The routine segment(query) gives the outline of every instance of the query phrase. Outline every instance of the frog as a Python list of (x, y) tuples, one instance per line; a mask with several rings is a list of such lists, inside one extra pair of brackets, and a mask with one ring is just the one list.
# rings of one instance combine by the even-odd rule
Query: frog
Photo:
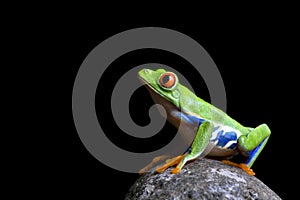
[[(177, 128), (181, 127), (180, 134), (188, 135), (192, 136), (190, 144), (186, 151), (179, 155), (166, 160), (162, 165), (156, 167), (155, 171), (161, 173), (171, 167), (175, 166), (170, 172), (175, 175), (180, 172), (187, 162), (206, 157), (216, 157), (225, 158), (220, 162), (240, 168), (249, 175), (253, 176), (256, 174), (251, 167), (265, 146), (271, 134), (271, 130), (265, 122), (254, 128), (243, 125), (232, 118), (225, 112), (208, 102), (199, 97), (193, 92), (185, 86), (180, 83), (176, 73), (159, 68), (160, 69), (142, 69), (138, 71), (138, 77), (150, 93), (154, 102), (163, 106), (167, 114), (166, 116), (168, 121)], [(154, 158), (151, 163), (140, 170), (140, 174), (144, 173), (152, 167), (154, 163), (166, 158), (166, 154)], [(229, 160), (237, 154), (241, 154), (243, 159), (245, 156), (245, 162), (237, 163)]]

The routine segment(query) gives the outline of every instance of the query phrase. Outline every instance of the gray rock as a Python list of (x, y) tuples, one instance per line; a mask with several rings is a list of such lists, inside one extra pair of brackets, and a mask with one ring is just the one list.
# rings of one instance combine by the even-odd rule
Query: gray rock
[(278, 195), (256, 177), (248, 175), (240, 169), (232, 166), (226, 165), (219, 161), (203, 158), (205, 159), (198, 159), (185, 165), (179, 174), (170, 174), (170, 168), (163, 173), (146, 173), (139, 178), (132, 186), (126, 196), (126, 200), (139, 199), (137, 200), (148, 199), (172, 199), (176, 200), (183, 199), (232, 199), (236, 200), (249, 199), (273, 199), (271, 200), (281, 199)]

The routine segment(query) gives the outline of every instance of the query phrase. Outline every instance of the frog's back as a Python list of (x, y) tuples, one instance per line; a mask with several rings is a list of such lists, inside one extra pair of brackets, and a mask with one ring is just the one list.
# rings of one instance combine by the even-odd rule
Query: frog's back
[(222, 110), (207, 102), (197, 96), (184, 86), (180, 85), (179, 87), (180, 93), (185, 95), (181, 95), (180, 101), (181, 106), (181, 110), (185, 112), (190, 116), (194, 117), (195, 119), (193, 120), (196, 120), (200, 122), (204, 121), (208, 121), (214, 124), (214, 128), (219, 127), (220, 131), (223, 126), (224, 131), (227, 130), (235, 131), (241, 134), (247, 134), (249, 130), (249, 128), (245, 127), (229, 116), (224, 112)]
[(230, 129), (239, 131), (242, 134), (247, 134), (247, 133), (249, 130), (249, 128), (245, 127), (225, 113), (225, 112), (211, 104), (205, 101), (198, 97), (199, 106), (198, 107), (199, 112), (196, 114), (200, 115), (198, 116), (205, 119), (215, 124), (218, 124), (215, 126), (224, 127), (226, 128), (224, 129)]

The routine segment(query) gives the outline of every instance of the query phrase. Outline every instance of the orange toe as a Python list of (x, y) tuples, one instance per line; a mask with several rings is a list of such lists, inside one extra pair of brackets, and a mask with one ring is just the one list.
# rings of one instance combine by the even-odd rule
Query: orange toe
[(165, 171), (168, 167), (169, 166), (160, 166), (162, 167), (157, 167), (156, 170), (156, 172), (161, 173)]
[(248, 174), (252, 176), (256, 175), (255, 174), (255, 172), (251, 169), (244, 163), (240, 163), (240, 168)]
[(229, 165), (237, 167), (240, 167), (239, 164), (232, 162), (228, 160), (222, 160), (223, 163)]
[(255, 172), (251, 169), (244, 163), (239, 163), (241, 164), (236, 163), (226, 160), (222, 160), (223, 163), (226, 164), (234, 166), (240, 168), (248, 174), (252, 176), (256, 175), (255, 174)]
[(176, 174), (180, 172), (181, 170), (182, 169), (176, 167), (172, 170), (171, 171), (172, 174)]
[(154, 158), (153, 159), (150, 163), (139, 171), (140, 176), (141, 175), (144, 174), (144, 173), (149, 171), (156, 163), (161, 161), (167, 158), (169, 156), (165, 155), (160, 155), (162, 156), (158, 156)]
[(156, 172), (160, 173), (164, 171), (168, 168), (174, 165), (179, 164), (185, 155), (181, 155), (179, 156), (178, 156), (174, 158), (166, 160), (166, 162), (163, 166), (159, 167), (156, 168)]

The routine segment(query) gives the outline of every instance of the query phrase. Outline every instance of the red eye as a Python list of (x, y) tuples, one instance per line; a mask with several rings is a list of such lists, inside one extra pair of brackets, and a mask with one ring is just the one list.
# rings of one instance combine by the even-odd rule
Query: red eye
[(176, 81), (176, 76), (171, 72), (166, 72), (160, 76), (159, 82), (163, 87), (167, 88), (171, 88), (175, 85)]

